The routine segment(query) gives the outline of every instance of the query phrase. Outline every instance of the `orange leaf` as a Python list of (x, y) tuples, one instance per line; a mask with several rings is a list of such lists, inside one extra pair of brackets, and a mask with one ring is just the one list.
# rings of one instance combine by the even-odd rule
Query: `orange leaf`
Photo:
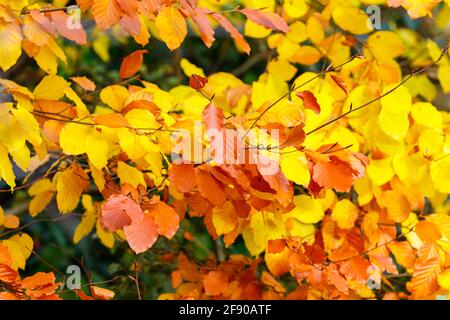
[(182, 282), (182, 279), (181, 272), (178, 270), (172, 272), (171, 277), (172, 286), (173, 288), (177, 288)]
[(250, 46), (239, 31), (234, 26), (225, 16), (219, 13), (214, 13), (210, 15), (228, 32), (235, 41), (236, 45), (244, 52), (248, 54), (249, 54), (251, 50)]
[(289, 26), (283, 18), (277, 14), (272, 12), (258, 10), (250, 9), (246, 8), (239, 11), (248, 17), (247, 18), (258, 24), (263, 26), (269, 29), (281, 31), (285, 33), (289, 32), (290, 30)]
[(160, 201), (155, 205), (153, 209), (149, 211), (149, 215), (153, 217), (158, 229), (158, 233), (170, 239), (174, 236), (179, 227), (179, 220), (180, 220), (178, 215), (173, 208), (165, 203)]
[(89, 91), (95, 91), (96, 87), (95, 83), (91, 80), (84, 76), (80, 77), (71, 77), (70, 79), (82, 87), (84, 90)]
[(111, 113), (107, 114), (103, 114), (95, 116), (93, 118), (94, 123), (98, 125), (103, 125), (112, 128), (119, 128), (128, 127), (129, 125), (128, 121), (120, 114), (116, 113)]
[(317, 114), (319, 114), (321, 110), (320, 106), (317, 101), (316, 96), (315, 98), (314, 94), (309, 91), (305, 90), (307, 91), (302, 91), (297, 93), (296, 95), (303, 100), (304, 106), (306, 109), (310, 109), (314, 111)]
[(214, 178), (212, 176), (208, 171), (202, 170), (197, 170), (198, 184), (198, 189), (201, 195), (210, 201), (213, 205), (219, 206), (225, 202), (226, 196), (220, 183)]
[(208, 15), (206, 14), (210, 11), (202, 8), (195, 8), (194, 13), (191, 17), (197, 26), (200, 32), (200, 36), (202, 40), (209, 49), (215, 40), (214, 35), (214, 29), (212, 28), (208, 19)]
[(134, 220), (131, 224), (124, 227), (125, 238), (134, 252), (137, 254), (144, 252), (153, 246), (157, 239), (158, 235), (157, 227), (153, 218), (153, 217), (148, 214), (144, 214), (142, 220)]
[(116, 0), (94, 0), (92, 7), (92, 14), (97, 24), (100, 29), (109, 29), (118, 22), (122, 13), (118, 4)]
[(285, 241), (281, 239), (276, 239), (278, 240), (270, 240), (268, 241), (267, 252), (270, 253), (279, 253), (283, 251), (286, 246), (286, 242)]
[(427, 221), (421, 221), (415, 225), (415, 230), (417, 234), (420, 238), (423, 241), (427, 243), (433, 243), (441, 238), (441, 233), (438, 227), (434, 223)]
[(318, 163), (314, 166), (313, 171), (313, 180), (321, 186), (327, 188), (333, 188), (339, 192), (348, 192), (352, 185), (352, 169), (344, 162), (340, 160), (331, 160), (333, 161), (322, 163)]
[(169, 180), (175, 188), (178, 191), (183, 193), (191, 191), (195, 187), (197, 183), (196, 181), (197, 179), (195, 170), (193, 164), (173, 164), (169, 171)]
[(53, 273), (39, 272), (35, 274), (22, 280), (22, 285), (26, 290), (26, 294), (31, 297), (39, 298), (39, 297), (52, 295), (58, 287), (60, 285), (55, 283), (55, 277)]
[(114, 298), (115, 294), (113, 291), (103, 288), (96, 286), (91, 286), (91, 291), (92, 295), (95, 299), (106, 300), (110, 300)]
[(440, 259), (439, 254), (436, 248), (433, 244), (424, 244), (419, 250), (419, 257), (416, 261), (413, 276), (411, 280), (407, 285), (407, 289), (412, 293), (414, 298), (424, 298), (436, 291), (439, 287), (437, 279), (439, 273), (441, 273)]
[(142, 210), (138, 204), (134, 201), (128, 197), (122, 194), (114, 194), (105, 202), (101, 208), (101, 223), (108, 231), (113, 232), (117, 230), (122, 229), (126, 226), (130, 225), (133, 222), (139, 222), (142, 218), (143, 214)]
[(203, 279), (202, 281), (204, 288), (206, 294), (212, 296), (217, 296), (222, 294), (227, 288), (229, 283), (228, 282), (228, 277), (226, 273), (219, 271), (210, 271)]
[(126, 79), (131, 77), (136, 73), (138, 72), (142, 65), (143, 61), (143, 55), (149, 51), (145, 50), (137, 50), (123, 59), (120, 69), (119, 74), (122, 79)]

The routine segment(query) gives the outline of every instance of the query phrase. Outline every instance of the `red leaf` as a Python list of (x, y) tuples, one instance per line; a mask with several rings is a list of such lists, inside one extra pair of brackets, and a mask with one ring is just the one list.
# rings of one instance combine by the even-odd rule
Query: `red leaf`
[(216, 20), (216, 21), (220, 23), (223, 28), (228, 32), (235, 41), (236, 45), (243, 51), (248, 54), (249, 54), (251, 50), (250, 46), (239, 31), (234, 26), (225, 16), (219, 13), (214, 13), (210, 15)]
[(208, 79), (199, 75), (195, 74), (192, 74), (189, 80), (189, 84), (193, 89), (198, 90), (204, 88), (204, 87), (208, 81)]
[(138, 50), (123, 59), (120, 69), (119, 74), (122, 79), (126, 79), (129, 78), (139, 71), (142, 65), (143, 61), (143, 55), (149, 51), (146, 50)]
[(196, 174), (194, 168), (192, 164), (174, 164), (169, 171), (169, 180), (175, 188), (178, 191), (183, 193), (191, 191), (197, 184), (196, 180), (197, 180)]
[(138, 204), (134, 201), (128, 197), (122, 194), (114, 194), (105, 202), (101, 208), (101, 222), (106, 229), (112, 232), (123, 228), (129, 225), (133, 222), (139, 222), (142, 218), (143, 214), (142, 210)]
[(158, 237), (158, 233), (156, 224), (152, 216), (148, 214), (144, 214), (142, 219), (139, 221), (134, 221), (129, 225), (124, 227), (125, 238), (134, 252), (138, 254), (144, 252), (153, 246), (156, 241)]
[(348, 94), (348, 90), (346, 85), (344, 81), (340, 78), (334, 75), (331, 75), (331, 77), (336, 84), (344, 91), (344, 93)]
[(275, 30), (281, 31), (286, 33), (290, 31), (290, 29), (287, 23), (282, 17), (275, 13), (266, 11), (250, 9), (243, 9), (239, 10), (248, 17), (247, 18), (256, 23), (270, 29)]
[(314, 111), (317, 114), (319, 114), (321, 110), (316, 98), (313, 93), (310, 93), (312, 92), (305, 90), (307, 91), (302, 91), (297, 93), (296, 95), (303, 100), (304, 106), (306, 109), (310, 109)]

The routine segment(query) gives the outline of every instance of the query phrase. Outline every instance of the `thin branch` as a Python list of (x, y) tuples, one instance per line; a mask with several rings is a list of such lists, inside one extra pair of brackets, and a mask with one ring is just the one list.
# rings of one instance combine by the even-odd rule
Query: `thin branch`
[(331, 120), (330, 120), (306, 133), (307, 136), (339, 120), (344, 117), (348, 116), (348, 115), (368, 106), (377, 101), (381, 100), (381, 99), (395, 91), (413, 77), (424, 72), (433, 66), (439, 63), (440, 60), (447, 54), (448, 50), (448, 45), (442, 49), (440, 57), (432, 63), (416, 71), (410, 73), (410, 75), (394, 87), (378, 97), (371, 100), (361, 105), (356, 108), (352, 108), (348, 111)]

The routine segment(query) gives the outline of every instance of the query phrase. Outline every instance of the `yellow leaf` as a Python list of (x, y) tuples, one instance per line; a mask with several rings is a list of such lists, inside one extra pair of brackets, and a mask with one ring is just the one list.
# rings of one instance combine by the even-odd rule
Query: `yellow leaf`
[(307, 1), (303, 0), (286, 0), (284, 1), (283, 2), (283, 7), (287, 14), (292, 18), (299, 18), (303, 16), (308, 12), (310, 5)]
[(398, 141), (402, 140), (406, 135), (408, 131), (409, 127), (409, 119), (407, 114), (399, 113), (392, 113), (383, 108), (380, 113), (378, 117), (378, 121), (380, 129), (389, 136), (394, 139)]
[(237, 224), (238, 223), (236, 213), (235, 215), (235, 210), (231, 202), (228, 201), (219, 207), (214, 207), (212, 214), (212, 221), (218, 235), (225, 234), (233, 231)]
[(403, 54), (405, 50), (404, 45), (402, 41), (394, 32), (388, 31), (377, 31), (369, 36), (367, 43), (367, 50), (364, 50), (366, 56), (373, 56), (381, 62), (389, 61)]
[(316, 44), (321, 42), (324, 38), (324, 29), (320, 22), (318, 18), (313, 15), (312, 15), (308, 18), (306, 26), (306, 30), (308, 37), (312, 42)]
[(365, 34), (369, 32), (373, 29), (368, 17), (365, 12), (357, 8), (338, 6), (333, 10), (332, 15), (333, 19), (338, 26), (344, 30), (357, 35)]
[(201, 75), (199, 76), (205, 77), (205, 75), (203, 69), (200, 68), (190, 62), (185, 58), (184, 58), (180, 60), (180, 66), (182, 69), (185, 75), (188, 77), (192, 76), (194, 74)]
[(142, 131), (150, 130), (154, 130), (160, 127), (154, 116), (149, 110), (143, 109), (133, 109), (127, 113), (125, 117), (128, 122), (132, 128), (139, 129)]
[(69, 167), (58, 176), (56, 185), (57, 193), (57, 198), (56, 198), (58, 207), (61, 213), (67, 213), (75, 209), (77, 205), (81, 195), (83, 191), (86, 191), (89, 186), (89, 178), (82, 168), (77, 165), (73, 164)]
[(129, 95), (128, 90), (125, 88), (121, 86), (117, 85), (113, 85), (105, 88), (100, 92), (100, 97), (103, 102), (114, 110), (120, 112), (124, 106), (124, 104)]
[[(76, 244), (80, 241), (92, 231), (97, 221), (96, 213), (95, 210), (91, 210), (87, 209), (83, 215), (80, 223), (76, 228), (73, 236), (73, 240), (74, 244)], [(83, 201), (87, 201), (85, 199), (91, 197), (87, 195), (83, 195)], [(92, 200), (87, 200), (90, 201)]]
[(432, 161), (430, 165), (430, 173), (433, 184), (436, 190), (445, 194), (450, 194), (450, 157), (447, 157), (436, 161)]
[(137, 169), (134, 167), (132, 167), (121, 161), (118, 161), (117, 175), (122, 183), (127, 183), (131, 185), (136, 188), (139, 184), (146, 186), (146, 184), (142, 172)]
[(16, 185), (15, 181), (15, 177), (13, 169), (8, 157), (8, 151), (1, 143), (0, 145), (0, 175), (10, 187), (12, 189), (14, 189)]
[(71, 84), (65, 80), (61, 77), (54, 75), (49, 75), (44, 77), (35, 89), (34, 94), (37, 99), (58, 100), (64, 96), (64, 92)]
[(11, 268), (15, 270), (18, 270), (19, 268), (23, 270), (25, 269), (25, 264), (26, 260), (23, 253), (21, 246), (16, 241), (10, 240), (4, 240), (0, 242), (8, 247), (8, 251), (12, 259), (12, 263)]
[(427, 129), (420, 134), (418, 141), (418, 145), (419, 149), (423, 155), (427, 156), (431, 156), (439, 154), (443, 151), (444, 143), (444, 136), (439, 132), (433, 129)]
[(15, 242), (19, 245), (19, 246), (22, 252), (22, 256), (26, 261), (30, 256), (33, 250), (34, 244), (32, 239), (29, 235), (25, 233), (21, 233), (20, 235), (15, 235), (8, 239)]
[(306, 40), (308, 39), (307, 31), (306, 27), (304, 23), (300, 21), (295, 22), (289, 26), (290, 30), (286, 35), (287, 38), (292, 41), (296, 43), (301, 43)]
[(14, 215), (7, 215), (4, 217), (3, 226), (7, 229), (16, 229), (19, 227), (20, 223), (20, 221), (18, 217)]
[(30, 163), (30, 152), (29, 148), (25, 145), (20, 148), (15, 150), (10, 151), (11, 156), (16, 164), (25, 172), (27, 171)]
[(404, 85), (400, 86), (394, 90), (397, 85), (393, 84), (383, 88), (383, 94), (387, 94), (380, 100), (383, 110), (384, 109), (391, 114), (407, 114), (411, 109), (412, 103), (412, 99), (410, 94), (408, 90)]
[(21, 43), (23, 38), (19, 25), (12, 23), (8, 23), (0, 22), (0, 37), (1, 41), (0, 52), (0, 68), (5, 72), (11, 68), (17, 61), (21, 55), (22, 49)]
[(430, 103), (426, 102), (416, 102), (412, 107), (411, 114), (415, 122), (420, 125), (432, 128), (441, 129), (443, 125), (443, 121), (441, 113)]
[(77, 115), (80, 118), (90, 117), (90, 113), (87, 108), (87, 107), (78, 95), (71, 87), (67, 87), (64, 91), (64, 93), (68, 99), (69, 99), (75, 103), (76, 107)]
[(377, 160), (371, 159), (367, 168), (367, 173), (372, 181), (376, 186), (380, 186), (386, 183), (391, 180), (394, 175), (395, 174), (391, 165), (392, 158), (388, 157), (389, 158), (381, 159)]
[(338, 202), (337, 202), (332, 212), (332, 217), (338, 224), (339, 228), (344, 229), (351, 229), (354, 225), (358, 217), (359, 211), (357, 207), (348, 199), (344, 199)]
[(297, 71), (295, 67), (285, 60), (281, 59), (276, 59), (271, 61), (270, 61), (267, 67), (268, 72), (275, 76), (277, 78), (287, 81), (291, 80), (295, 75)]
[(103, 62), (109, 62), (110, 60), (109, 49), (110, 45), (110, 41), (109, 37), (106, 33), (102, 32), (99, 32), (98, 36), (96, 38), (93, 42), (93, 49), (97, 55), (101, 58)]
[(63, 128), (60, 133), (60, 145), (65, 154), (72, 155), (78, 155), (82, 154), (86, 152), (85, 141), (86, 141), (91, 130), (90, 126), (83, 125), (76, 123), (67, 123)]
[(450, 269), (447, 269), (445, 272), (439, 275), (438, 276), (438, 282), (441, 287), (448, 291), (450, 291)]
[(0, 206), (0, 226), (2, 226), (4, 222), (4, 211)]
[(109, 147), (108, 143), (102, 135), (95, 129), (93, 129), (87, 138), (85, 144), (85, 150), (88, 156), (89, 160), (96, 168), (101, 169), (106, 166), (108, 161)]
[(41, 144), (42, 140), (40, 133), (40, 128), (38, 123), (34, 116), (25, 108), (19, 105), (14, 109), (12, 110), (14, 118), (17, 122), (21, 129), (25, 132), (27, 136), (27, 140), (28, 140), (33, 144), (37, 145)]
[(92, 163), (89, 163), (89, 166), (93, 180), (100, 192), (102, 192), (105, 187), (105, 185), (106, 181), (104, 177), (103, 172), (101, 169), (97, 169)]
[(114, 246), (115, 239), (114, 238), (114, 234), (103, 229), (103, 228), (101, 225), (99, 220), (97, 220), (96, 227), (96, 233), (100, 240), (106, 247), (111, 248)]
[(54, 193), (53, 191), (43, 191), (45, 192), (40, 193), (33, 197), (29, 204), (29, 212), (32, 217), (34, 217), (44, 210), (48, 205), (51, 201), (53, 199)]
[(178, 48), (184, 40), (187, 34), (187, 25), (185, 20), (183, 16), (178, 9), (173, 6), (168, 7), (164, 7), (159, 13), (155, 21), (157, 30), (160, 37), (166, 44), (168, 48), (172, 51)]
[(320, 201), (309, 196), (305, 195), (299, 195), (294, 197), (294, 204), (297, 206), (290, 212), (293, 212), (293, 217), (294, 217), (301, 222), (307, 224), (312, 223), (316, 223), (322, 220), (324, 216), (324, 212), (321, 205)]
[(264, 26), (257, 24), (250, 20), (246, 20), (244, 30), (245, 37), (246, 36), (254, 38), (264, 38), (270, 35), (272, 31), (273, 30), (264, 27)]
[(49, 74), (54, 75), (56, 75), (58, 65), (56, 57), (51, 50), (47, 45), (40, 47), (39, 53), (38, 54), (34, 56), (34, 58), (39, 67), (43, 70)]
[(438, 69), (438, 78), (440, 82), (442, 88), (445, 94), (450, 92), (450, 64), (441, 64)]
[[(285, 176), (290, 180), (297, 184), (302, 185), (306, 187), (309, 185), (310, 179), (310, 174), (306, 157), (303, 153), (295, 152), (287, 153), (282, 155), (281, 165), (281, 169)], [(285, 149), (283, 150), (289, 150)], [(286, 151), (284, 152), (290, 152)]]

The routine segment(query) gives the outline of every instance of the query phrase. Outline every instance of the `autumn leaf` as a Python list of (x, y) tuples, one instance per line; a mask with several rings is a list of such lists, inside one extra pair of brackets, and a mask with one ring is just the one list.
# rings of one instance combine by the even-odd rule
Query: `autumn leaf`
[(204, 88), (208, 81), (208, 79), (199, 75), (195, 74), (192, 74), (189, 79), (189, 85), (194, 89), (199, 90), (203, 88)]
[(119, 74), (122, 79), (126, 79), (131, 77), (136, 73), (138, 72), (142, 65), (143, 61), (143, 55), (149, 51), (145, 50), (137, 50), (123, 59), (120, 69)]
[(131, 224), (124, 226), (124, 231), (126, 239), (133, 251), (137, 254), (144, 252), (151, 248), (156, 241), (158, 236), (157, 226), (152, 216), (148, 214), (144, 214), (140, 220), (135, 220), (131, 222)]
[(142, 220), (143, 214), (142, 210), (138, 204), (134, 201), (128, 197), (122, 194), (115, 194), (110, 197), (104, 204), (101, 209), (101, 221), (104, 227), (108, 230), (112, 232), (123, 228), (129, 225), (134, 221), (138, 222)]
[(305, 108), (313, 110), (316, 114), (319, 114), (321, 110), (320, 106), (318, 103), (316, 98), (312, 92), (305, 90), (307, 91), (302, 91), (297, 93), (296, 95), (300, 98), (302, 99)]
[(96, 87), (95, 83), (91, 80), (84, 76), (82, 77), (71, 77), (70, 79), (82, 87), (84, 90), (89, 91), (95, 91)]
[(187, 34), (187, 25), (185, 19), (177, 8), (173, 6), (168, 7), (164, 7), (159, 13), (155, 21), (158, 32), (160, 37), (166, 44), (168, 48), (172, 51), (178, 48), (184, 40)]
[(289, 27), (283, 18), (281, 18), (278, 14), (271, 12), (259, 10), (249, 9), (241, 9), (240, 12), (247, 16), (247, 18), (258, 24), (270, 29), (284, 32), (286, 33), (290, 31)]

